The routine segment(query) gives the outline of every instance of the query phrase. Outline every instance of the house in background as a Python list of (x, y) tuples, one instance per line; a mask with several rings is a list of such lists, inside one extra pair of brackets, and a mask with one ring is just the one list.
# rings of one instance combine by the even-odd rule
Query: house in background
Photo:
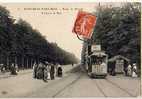
[(109, 71), (114, 70), (115, 72), (116, 73), (123, 73), (124, 72), (124, 68), (127, 68), (128, 64), (130, 61), (129, 59), (121, 55), (117, 55), (113, 57), (108, 60), (108, 65), (109, 63), (108, 68), (108, 70), (111, 70)]

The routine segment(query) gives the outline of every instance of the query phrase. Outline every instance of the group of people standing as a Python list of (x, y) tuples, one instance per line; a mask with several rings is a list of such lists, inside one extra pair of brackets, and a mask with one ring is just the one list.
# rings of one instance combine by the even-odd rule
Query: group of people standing
[(7, 67), (3, 65), (5, 64), (0, 64), (0, 69), (2, 73), (9, 72), (10, 72), (11, 75), (17, 75), (19, 71), (18, 65), (13, 63), (11, 64), (10, 65), (8, 69), (5, 68)]
[(120, 62), (112, 61), (114, 62), (109, 62), (108, 65), (109, 66), (108, 71), (110, 75), (115, 76), (117, 74), (121, 74), (122, 72), (125, 76), (134, 77), (138, 77), (138, 71), (136, 63), (131, 63), (128, 61), (124, 61), (126, 60), (122, 61), (118, 61)]
[(45, 62), (41, 62), (38, 64), (35, 63), (33, 66), (33, 77), (37, 79), (43, 79), (44, 81), (51, 80), (49, 79), (54, 80), (55, 78), (55, 76), (62, 77), (63, 73), (62, 75), (62, 68), (60, 64), (56, 63), (56, 64)]
[(135, 63), (131, 64), (133, 65), (129, 64), (127, 68), (124, 69), (125, 75), (128, 76), (133, 77), (137, 77), (137, 67)]

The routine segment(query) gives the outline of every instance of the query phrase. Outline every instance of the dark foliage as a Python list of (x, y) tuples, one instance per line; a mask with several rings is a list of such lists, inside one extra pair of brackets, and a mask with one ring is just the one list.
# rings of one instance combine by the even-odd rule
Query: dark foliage
[(139, 3), (128, 3), (120, 7), (99, 7), (98, 10), (97, 14), (98, 16), (97, 22), (92, 39), (93, 39), (93, 42), (100, 44), (101, 44), (103, 51), (104, 49), (109, 56), (110, 57), (112, 57), (116, 55), (122, 55), (130, 59), (132, 63), (134, 62), (138, 64), (138, 68), (140, 68), (140, 34), (141, 30), (140, 26), (141, 18), (141, 4)]

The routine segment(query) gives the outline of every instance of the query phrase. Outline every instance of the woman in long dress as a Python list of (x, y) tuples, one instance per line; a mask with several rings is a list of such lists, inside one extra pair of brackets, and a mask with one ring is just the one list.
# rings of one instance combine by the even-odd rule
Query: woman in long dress
[(128, 71), (128, 76), (132, 76), (132, 68), (131, 64), (129, 64), (127, 69)]
[(137, 69), (136, 64), (133, 64), (132, 75), (132, 77), (137, 77)]

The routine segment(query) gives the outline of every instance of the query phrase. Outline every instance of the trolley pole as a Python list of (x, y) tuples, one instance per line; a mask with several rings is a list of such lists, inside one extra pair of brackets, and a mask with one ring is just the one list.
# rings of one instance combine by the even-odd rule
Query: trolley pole
[(88, 68), (88, 72), (91, 72), (92, 70), (91, 61), (91, 57), (90, 56), (92, 53), (92, 49), (91, 51), (92, 44), (91, 39), (88, 39), (87, 46), (88, 55), (87, 56), (87, 62)]
[(91, 39), (88, 39), (87, 45), (88, 55), (91, 55), (92, 51), (91, 50), (91, 44), (92, 46), (91, 41)]

